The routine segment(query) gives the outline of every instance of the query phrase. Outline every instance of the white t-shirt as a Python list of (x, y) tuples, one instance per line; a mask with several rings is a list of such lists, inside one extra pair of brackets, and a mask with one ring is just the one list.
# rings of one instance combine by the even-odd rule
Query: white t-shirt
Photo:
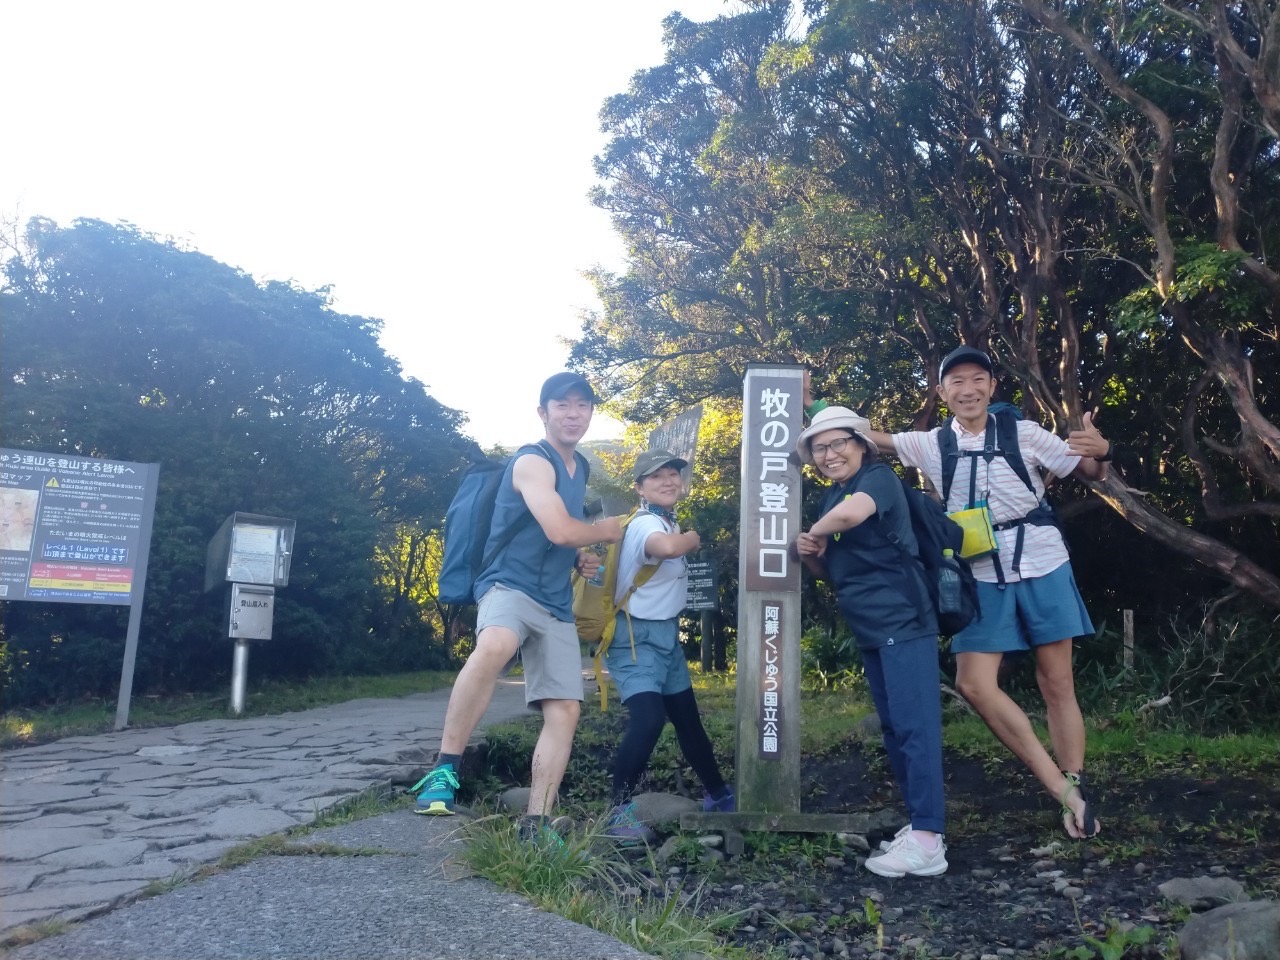
[[(633, 593), (627, 606), (631, 616), (649, 620), (665, 620), (678, 616), (686, 604), (688, 573), (684, 556), (664, 560), (646, 583)], [(615, 604), (625, 596), (642, 565), (656, 563), (658, 558), (650, 557), (645, 551), (645, 544), (652, 534), (679, 532), (679, 527), (656, 515), (642, 509), (628, 525), (619, 552), (619, 563)]]
[[(988, 463), (980, 457), (977, 462), (977, 498), (987, 497), (993, 523), (997, 524), (1022, 517), (1035, 508), (1045, 492), (1037, 467), (1060, 477), (1069, 476), (1081, 459), (1072, 454), (1066, 442), (1036, 424), (1018, 420), (1019, 450), (1035, 487), (1034, 494), (1000, 455)], [(1067, 550), (1057, 526), (1023, 525), (1024, 536), (1020, 578), (1011, 569), (1019, 527), (996, 531), (1002, 568), (1007, 582), (1038, 577), (1052, 572), (1068, 560)], [(937, 438), (942, 426), (927, 432), (917, 431), (893, 434), (894, 445), (901, 463), (924, 471), (939, 494), (943, 490), (941, 454)], [(971, 465), (968, 457), (962, 457), (953, 480), (946, 509), (950, 512), (964, 509), (968, 504)], [(986, 433), (969, 433), (957, 420), (952, 423), (960, 450), (982, 450)], [(970, 561), (975, 578), (985, 582), (998, 582), (992, 557)]]

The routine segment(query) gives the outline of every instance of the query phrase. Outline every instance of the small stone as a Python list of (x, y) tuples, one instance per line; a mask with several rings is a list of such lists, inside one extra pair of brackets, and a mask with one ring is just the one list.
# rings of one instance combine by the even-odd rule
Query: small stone
[(1001, 947), (997, 949), (997, 954), (1002, 957), (1015, 956), (1017, 952), (1013, 947)]
[(995, 878), (995, 871), (990, 868), (983, 867), (981, 868), (975, 868), (971, 870), (971, 876), (979, 880), (987, 880)]
[(1084, 897), (1084, 890), (1078, 887), (1068, 885), (1061, 891), (1063, 896), (1070, 900), (1078, 900)]
[(1134, 874), (1138, 876), (1143, 876), (1147, 874), (1150, 868), (1144, 863), (1139, 862), (1134, 865), (1133, 870)]
[(749, 924), (740, 928), (743, 933), (753, 934), (757, 932), (757, 928), (754, 926)]
[(1035, 862), (1032, 866), (1032, 871), (1038, 873), (1051, 870), (1056, 867), (1056, 862), (1051, 859), (1043, 859)]
[(705, 847), (714, 848), (720, 847), (723, 843), (723, 837), (718, 834), (706, 834), (696, 838), (697, 842)]
[(836, 869), (845, 866), (845, 861), (842, 857), (829, 856), (824, 858), (824, 866), (832, 869)]
[(843, 845), (860, 852), (865, 853), (870, 851), (870, 845), (865, 835), (846, 832), (841, 832), (836, 835)]
[(741, 893), (745, 891), (745, 885), (741, 884), (736, 884), (730, 887), (730, 893)]

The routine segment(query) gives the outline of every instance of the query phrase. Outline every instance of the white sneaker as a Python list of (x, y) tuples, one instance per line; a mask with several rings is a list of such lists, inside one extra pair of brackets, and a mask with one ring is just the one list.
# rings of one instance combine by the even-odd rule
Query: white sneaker
[(938, 847), (932, 851), (926, 850), (911, 834), (908, 830), (893, 841), (888, 850), (867, 859), (865, 865), (869, 871), (883, 877), (897, 878), (908, 875), (921, 876), (936, 876), (946, 872), (948, 865), (945, 857), (946, 845), (939, 836)]
[(909, 823), (897, 831), (891, 840), (882, 840), (879, 845), (880, 851), (888, 851), (893, 845), (899, 839), (910, 832), (912, 828), (910, 823)]

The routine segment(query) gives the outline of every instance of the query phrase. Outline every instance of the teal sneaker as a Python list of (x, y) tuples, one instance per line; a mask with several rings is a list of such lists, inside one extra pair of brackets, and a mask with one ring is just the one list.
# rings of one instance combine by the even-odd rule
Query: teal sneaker
[(459, 782), (452, 764), (444, 764), (432, 770), (410, 789), (410, 791), (421, 791), (417, 797), (415, 814), (452, 816), (455, 812), (455, 800)]
[(526, 817), (520, 818), (517, 824), (517, 837), (521, 843), (532, 845), (552, 858), (562, 860), (575, 865), (583, 865), (590, 860), (587, 851), (577, 844), (571, 846), (560, 832), (544, 817)]
[(650, 827), (637, 818), (634, 801), (615, 806), (610, 811), (604, 826), (604, 836), (618, 844), (624, 846), (652, 843), (658, 836)]

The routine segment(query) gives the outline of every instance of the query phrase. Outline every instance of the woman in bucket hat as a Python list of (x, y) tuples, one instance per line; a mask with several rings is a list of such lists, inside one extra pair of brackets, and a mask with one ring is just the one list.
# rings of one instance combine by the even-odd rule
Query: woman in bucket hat
[[(606, 663), (628, 713), (628, 725), (616, 755), (613, 770), (613, 804), (604, 833), (622, 843), (652, 840), (654, 832), (638, 818), (631, 797), (668, 719), (673, 725), (682, 752), (707, 790), (702, 809), (709, 812), (734, 812), (734, 794), (722, 777), (696, 703), (684, 653), (679, 640), (679, 616), (686, 603), (688, 575), (685, 557), (701, 547), (697, 532), (680, 530), (673, 510), (683, 495), (685, 460), (665, 451), (648, 451), (640, 455), (632, 472), (640, 502), (638, 515), (628, 524), (620, 546), (615, 600), (620, 606), (614, 639), (606, 654)], [(633, 587), (641, 567), (657, 563), (657, 570), (638, 587)]]
[(884, 746), (911, 820), (879, 852), (866, 860), (867, 869), (883, 877), (936, 876), (946, 872), (940, 697), (937, 648), (938, 626), (933, 608), (920, 609), (905, 599), (925, 589), (922, 567), (906, 560), (891, 535), (918, 557), (905, 494), (894, 471), (878, 460), (878, 450), (869, 437), (869, 421), (846, 408), (829, 406), (819, 410), (797, 440), (796, 453), (803, 463), (814, 465), (831, 483), (817, 522), (797, 537), (796, 551), (808, 570), (832, 583), (841, 610), (860, 648), (869, 689), (881, 722)]

